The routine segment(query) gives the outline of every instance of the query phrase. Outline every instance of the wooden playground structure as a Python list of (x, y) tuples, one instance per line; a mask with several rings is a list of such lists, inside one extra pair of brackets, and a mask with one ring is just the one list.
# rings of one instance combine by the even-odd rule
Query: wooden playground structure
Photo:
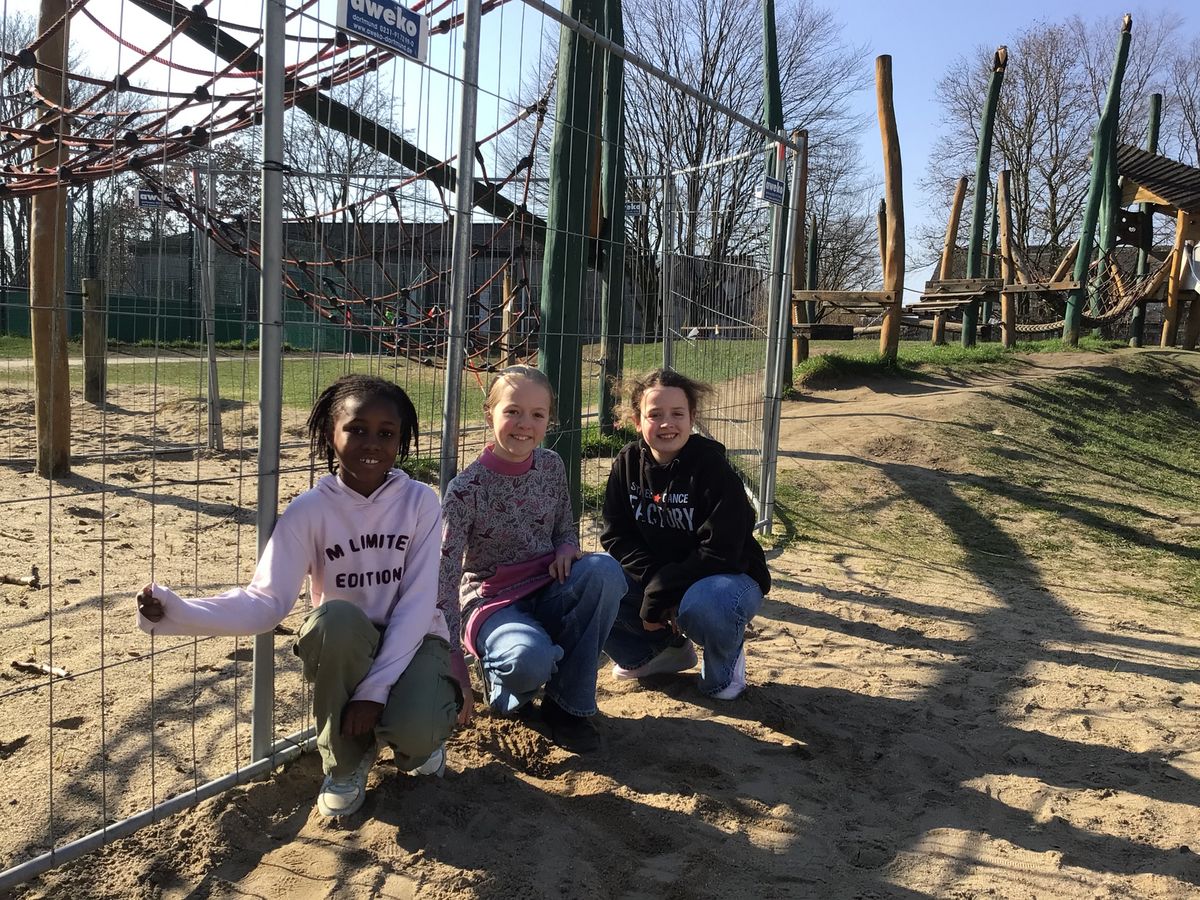
[[(1194, 244), (1200, 237), (1200, 170), (1156, 154), (1161, 95), (1151, 96), (1147, 150), (1116, 143), (1121, 84), (1130, 48), (1133, 21), (1127, 15), (1122, 22), (1109, 90), (1095, 134), (1090, 183), (1078, 240), (1065, 250), (1052, 272), (1037, 272), (1014, 238), (1010, 170), (1000, 171), (990, 192), (989, 164), (996, 111), (1008, 58), (1006, 47), (997, 49), (980, 125), (974, 197), (965, 260), (959, 260), (958, 234), (968, 187), (967, 175), (957, 179), (939, 263), (917, 302), (904, 306), (904, 224), (900, 153), (893, 107), (890, 56), (877, 59), (876, 82), (886, 190), (878, 218), (882, 289), (864, 291), (822, 290), (816, 284), (815, 235), (809, 235), (810, 257), (804, 280), (794, 268), (793, 319), (797, 360), (805, 358), (807, 338), (848, 339), (857, 335), (879, 333), (882, 356), (895, 358), (900, 327), (929, 329), (933, 344), (945, 344), (948, 331), (957, 331), (964, 347), (974, 346), (982, 326), (996, 320), (1002, 345), (1013, 347), (1019, 334), (1035, 335), (1059, 332), (1067, 343), (1076, 344), (1082, 327), (1096, 329), (1128, 320), (1130, 346), (1143, 345), (1147, 304), (1163, 304), (1159, 346), (1195, 349), (1200, 335), (1200, 301), (1190, 269), (1194, 264)], [(819, 320), (832, 312), (883, 319), (878, 326), (821, 325)], [(1169, 250), (1154, 247), (1154, 215), (1174, 221), (1174, 241)], [(985, 251), (984, 236), (989, 192), (994, 199), (991, 210), (991, 239)]]

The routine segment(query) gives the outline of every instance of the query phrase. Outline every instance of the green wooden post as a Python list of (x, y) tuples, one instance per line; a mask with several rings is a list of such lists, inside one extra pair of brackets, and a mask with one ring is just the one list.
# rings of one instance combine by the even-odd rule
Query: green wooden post
[[(805, 286), (807, 290), (817, 290), (819, 273), (818, 266), (818, 242), (817, 219), (815, 215), (810, 220), (807, 255), (807, 268)], [(806, 301), (806, 310), (808, 321), (815, 324), (817, 320), (817, 301)]]
[[(1142, 279), (1148, 271), (1148, 254), (1153, 242), (1153, 206), (1147, 202), (1140, 205), (1141, 229), (1141, 245), (1138, 253), (1136, 275)], [(1161, 118), (1162, 94), (1157, 93), (1150, 95), (1147, 139), (1147, 151), (1157, 155), (1159, 131)], [(1133, 347), (1142, 347), (1144, 340), (1146, 301), (1142, 300), (1136, 304), (1132, 314), (1129, 343)]]
[[(996, 201), (996, 192), (993, 192), (993, 197), (989, 246), (986, 267), (986, 277), (990, 279), (998, 277), (998, 271), (996, 263), (997, 257), (999, 224), (998, 213), (998, 205)], [(986, 328), (992, 316), (992, 304), (990, 300), (982, 302), (980, 317)]]
[[(575, 517), (581, 515), (580, 472), (581, 444), (581, 358), (580, 309), (586, 286), (590, 226), (594, 204), (592, 179), (596, 161), (596, 137), (599, 77), (598, 49), (565, 26), (560, 31), (556, 108), (557, 120), (551, 144), (549, 164), (549, 200), (541, 290), (541, 328), (539, 338), (539, 367), (546, 373), (557, 396), (559, 425), (546, 443), (563, 458)], [(595, 30), (601, 23), (604, 0), (568, 0), (562, 12)]]
[[(995, 116), (1007, 61), (1007, 48), (1001, 45), (994, 55), (993, 70), (981, 119), (975, 178), (971, 226), (966, 263), (966, 278), (980, 278), (983, 270), (982, 262), (985, 215), (987, 207), (987, 187), (990, 183), (989, 171)], [(975, 345), (979, 310), (979, 303), (975, 301), (964, 307), (961, 340), (962, 346), (970, 347)]]
[(1093, 139), (1093, 155), (1089, 191), (1085, 202), (1078, 252), (1076, 256), (1073, 277), (1080, 285), (1068, 294), (1062, 340), (1077, 346), (1083, 305), (1088, 293), (1087, 279), (1105, 185), (1108, 172), (1108, 157), (1111, 144), (1110, 133), (1116, 128), (1119, 111), (1120, 87), (1128, 57), (1131, 35), (1131, 16), (1125, 15), (1119, 38), (1107, 98)]
[[(608, 436), (614, 432), (616, 411), (619, 405), (617, 383), (623, 371), (624, 303), (624, 276), (626, 243), (625, 222), (626, 185), (623, 78), (623, 60), (614, 54), (606, 52), (604, 62), (604, 100), (602, 130), (602, 155), (601, 200), (604, 211), (603, 276), (601, 302), (601, 379), (599, 404), (600, 432)], [(616, 44), (624, 45), (621, 0), (605, 0), (605, 35)]]

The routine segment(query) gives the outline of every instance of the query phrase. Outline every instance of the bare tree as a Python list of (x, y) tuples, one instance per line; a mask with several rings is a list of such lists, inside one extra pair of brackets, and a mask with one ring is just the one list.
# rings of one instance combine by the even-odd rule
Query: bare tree
[(1178, 148), (1178, 159), (1194, 166), (1200, 166), (1200, 36), (1192, 39), (1189, 45), (1176, 56), (1171, 68), (1171, 83), (1166, 97), (1168, 113), (1174, 124), (1173, 144)]
[[(1077, 17), (1058, 23), (1038, 22), (1008, 41), (1009, 60), (997, 113), (991, 171), (1007, 168), (1013, 172), (1012, 195), (1014, 240), (1039, 269), (1050, 269), (1073, 238), (1087, 193), (1092, 135), (1107, 92), (1118, 28), (1110, 19), (1087, 22)], [(981, 46), (954, 62), (937, 86), (936, 96), (943, 109), (944, 129), (933, 149), (923, 183), (934, 210), (946, 213), (957, 177), (973, 169), (981, 107), (985, 98), (994, 48)], [(1162, 90), (1170, 97), (1171, 72), (1183, 57), (1178, 48), (1179, 19), (1172, 14), (1135, 20), (1135, 42), (1122, 86), (1120, 141), (1139, 145), (1144, 141), (1149, 93)], [(917, 236), (926, 262), (941, 252), (942, 228), (935, 220)], [(1164, 134), (1179, 135), (1187, 89), (1172, 107), (1165, 110)]]

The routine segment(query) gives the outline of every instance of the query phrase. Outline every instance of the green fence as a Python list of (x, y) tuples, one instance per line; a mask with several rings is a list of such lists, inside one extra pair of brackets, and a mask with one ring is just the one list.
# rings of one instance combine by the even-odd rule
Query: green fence
[[(201, 342), (205, 337), (202, 311), (198, 300), (111, 294), (108, 298), (107, 336), (110, 341), (137, 344), (144, 342), (167, 344), (180, 341)], [(284, 310), (284, 342), (292, 348), (325, 352), (366, 352), (370, 350), (370, 335), (360, 332), (348, 332), (343, 324), (323, 319), (300, 301), (287, 301)], [(215, 336), (218, 343), (249, 342), (258, 339), (256, 309), (248, 317), (245, 303), (218, 302), (215, 307)], [(31, 335), (28, 288), (0, 288), (0, 333), (24, 337)], [(68, 339), (77, 340), (82, 337), (82, 294), (77, 291), (67, 291)]]

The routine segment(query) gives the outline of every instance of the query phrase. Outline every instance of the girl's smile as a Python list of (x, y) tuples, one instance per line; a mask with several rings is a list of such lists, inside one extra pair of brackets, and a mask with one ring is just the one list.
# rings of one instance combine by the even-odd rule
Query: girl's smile
[(343, 402), (335, 414), (330, 439), (338, 465), (338, 474), (347, 486), (364, 496), (369, 496), (382, 485), (394, 464), (400, 448), (400, 427), (398, 411), (391, 402), (377, 400), (365, 402), (361, 398), (352, 397)]
[(645, 391), (642, 396), (637, 421), (638, 431), (651, 450), (652, 455), (657, 463), (664, 464), (671, 462), (683, 448), (692, 432), (693, 416), (687, 394), (682, 388), (656, 386)]

